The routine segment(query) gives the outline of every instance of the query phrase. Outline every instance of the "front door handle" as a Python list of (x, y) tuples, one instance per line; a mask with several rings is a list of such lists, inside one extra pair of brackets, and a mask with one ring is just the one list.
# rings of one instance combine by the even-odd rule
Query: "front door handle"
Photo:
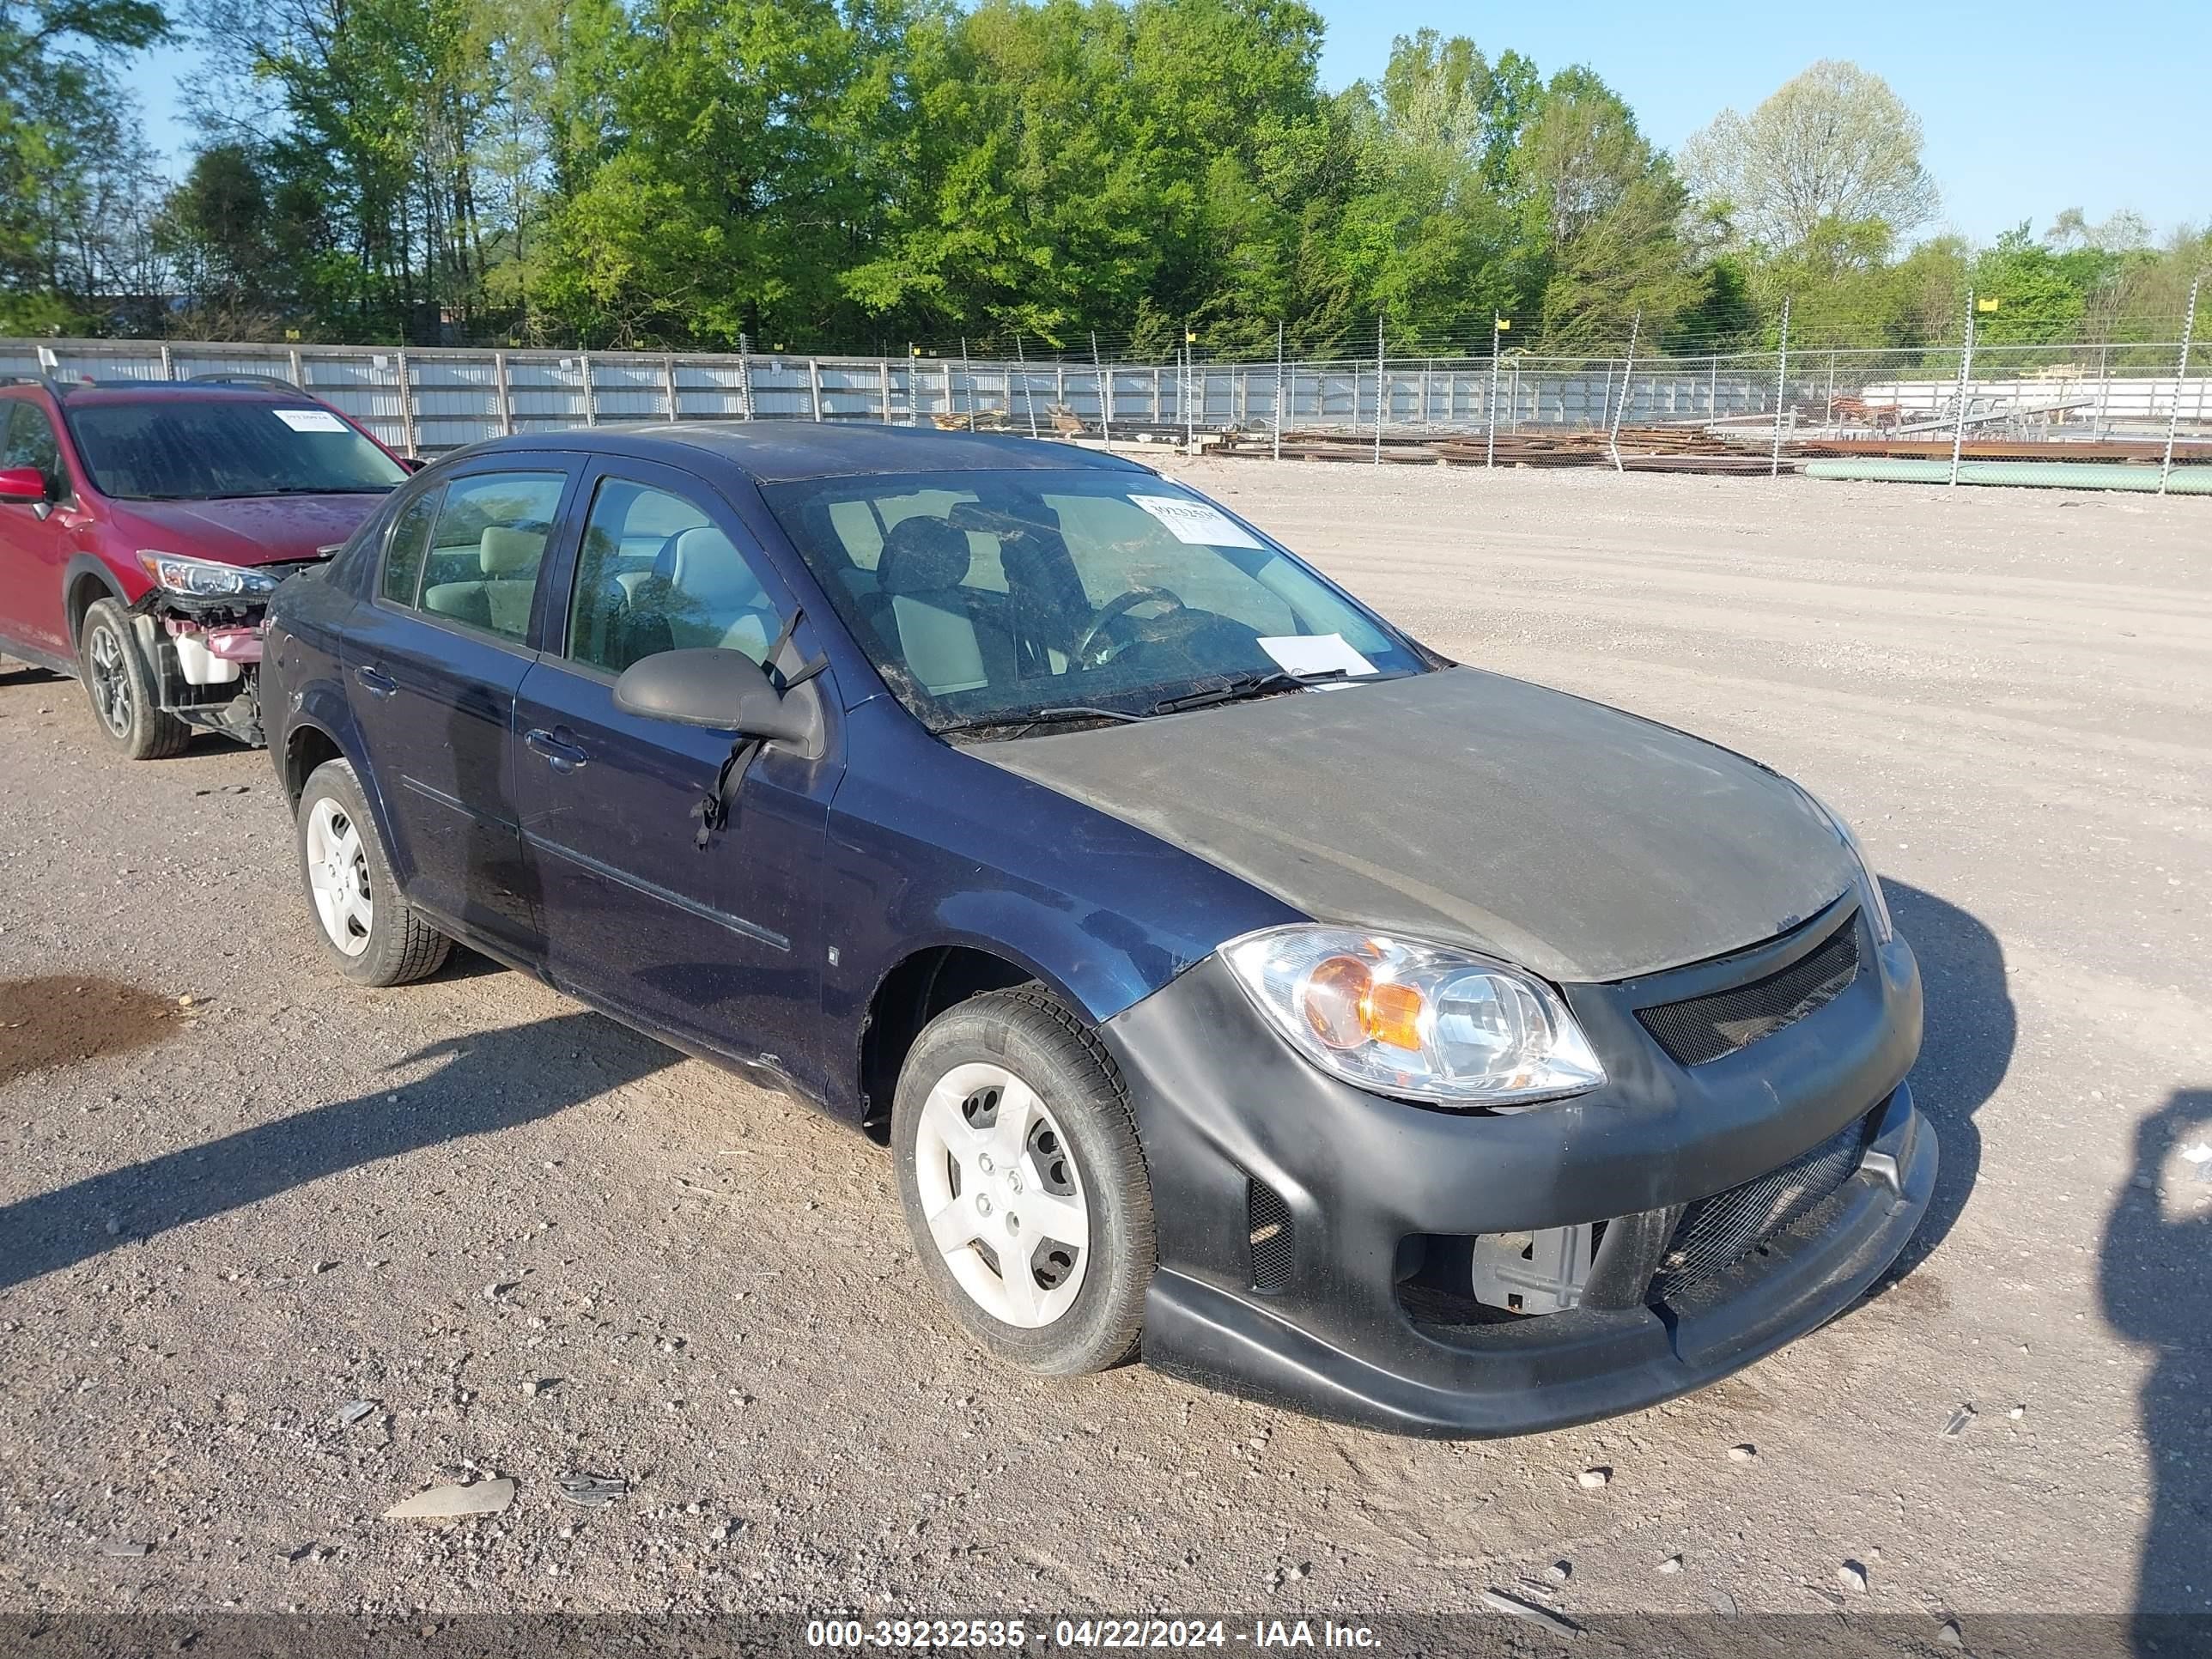
[(380, 698), (389, 696), (397, 690), (397, 681), (380, 668), (371, 665), (364, 665), (356, 669), (356, 675), (359, 683), (374, 696)]
[(581, 747), (557, 739), (551, 732), (535, 727), (525, 734), (526, 747), (545, 759), (554, 771), (565, 774), (575, 771), (586, 764), (588, 757)]

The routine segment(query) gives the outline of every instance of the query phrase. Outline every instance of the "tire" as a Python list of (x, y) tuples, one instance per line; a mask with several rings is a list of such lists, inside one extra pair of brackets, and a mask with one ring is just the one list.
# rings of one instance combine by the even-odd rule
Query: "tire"
[(360, 784), (349, 762), (333, 759), (311, 774), (298, 803), (295, 839), (301, 875), (319, 938), (342, 974), (359, 985), (383, 988), (410, 982), (433, 973), (446, 962), (452, 943), (402, 898)]
[[(1041, 988), (1030, 986), (976, 996), (939, 1015), (917, 1038), (902, 1069), (893, 1103), (892, 1143), (902, 1205), (924, 1273), (970, 1334), (1002, 1362), (1042, 1375), (1067, 1376), (1105, 1370), (1131, 1358), (1139, 1344), (1145, 1295), (1158, 1259), (1151, 1186), (1135, 1125), (1119, 1075), (1098, 1040), (1064, 1004)], [(1080, 1242), (1060, 1236), (1081, 1230)]]
[(79, 631), (77, 665), (100, 729), (115, 751), (133, 761), (169, 758), (182, 751), (191, 739), (191, 727), (161, 708), (158, 681), (138, 647), (128, 611), (118, 600), (107, 597), (88, 605)]

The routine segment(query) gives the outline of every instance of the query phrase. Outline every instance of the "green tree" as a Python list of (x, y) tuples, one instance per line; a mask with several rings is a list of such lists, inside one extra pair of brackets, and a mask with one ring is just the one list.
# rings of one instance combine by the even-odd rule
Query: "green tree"
[(1746, 118), (1729, 109), (1682, 148), (1683, 171), (1697, 197), (1748, 245), (1782, 253), (1800, 249), (1826, 225), (1881, 222), (1894, 235), (1911, 230), (1934, 216), (1938, 193), (1922, 164), (1923, 132), (1920, 121), (1881, 77), (1845, 61), (1820, 60), (1783, 86)]
[(1688, 196), (1666, 158), (1643, 137), (1627, 105), (1591, 70), (1577, 66), (1553, 76), (1515, 149), (1513, 165), (1523, 229), (1540, 282), (1536, 291), (1544, 334), (1560, 343), (1605, 343), (1625, 336), (1638, 313), (1655, 331), (1704, 297), (1704, 285), (1694, 274), (1681, 231)]
[(167, 15), (152, 0), (0, 0), (0, 329), (16, 333), (86, 326), (99, 296), (145, 280), (139, 242), (150, 204), (151, 160), (112, 71), (118, 55), (158, 41), (168, 32)]
[(2087, 309), (2087, 296), (2080, 278), (2091, 274), (2077, 260), (2072, 267), (2033, 238), (2027, 224), (2024, 223), (2004, 234), (1975, 259), (1972, 282), (1978, 300), (1996, 301), (1996, 311), (1978, 319), (1978, 335), (1992, 343), (2039, 343), (2079, 338)]
[(623, 344), (684, 339), (726, 347), (763, 330), (810, 340), (833, 337), (853, 319), (838, 278), (880, 235), (887, 153), (894, 149), (908, 103), (895, 55), (917, 12), (898, 0), (652, 0), (638, 15), (596, 9), (570, 40), (586, 80), (606, 88), (601, 100), (569, 101), (571, 115), (597, 107), (605, 124), (595, 136), (574, 128), (561, 141), (574, 185), (547, 221), (544, 302), (583, 340)]

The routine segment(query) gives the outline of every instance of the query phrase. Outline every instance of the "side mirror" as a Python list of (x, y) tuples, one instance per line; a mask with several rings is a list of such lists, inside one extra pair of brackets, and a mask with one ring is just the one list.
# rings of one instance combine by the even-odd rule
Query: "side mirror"
[(392, 458), (409, 473), (418, 472), (428, 465), (428, 459), (421, 457), (410, 455), (397, 455)]
[(0, 504), (41, 504), (50, 500), (50, 490), (46, 477), (36, 467), (17, 466), (0, 470)]
[(628, 714), (766, 740), (804, 743), (810, 738), (816, 726), (814, 713), (798, 698), (787, 698), (778, 692), (763, 669), (737, 650), (708, 647), (678, 649), (657, 653), (635, 662), (618, 678), (614, 691), (615, 705)]

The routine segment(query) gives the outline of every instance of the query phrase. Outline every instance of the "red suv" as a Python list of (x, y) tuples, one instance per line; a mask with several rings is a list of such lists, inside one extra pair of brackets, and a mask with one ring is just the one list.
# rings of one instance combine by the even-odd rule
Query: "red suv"
[(258, 684), (266, 597), (288, 574), (328, 556), (408, 472), (398, 459), (341, 414), (282, 382), (209, 380), (174, 383), (65, 383), (41, 380), (0, 384), (0, 653), (83, 680), (102, 732), (129, 758), (147, 760), (179, 752), (196, 727), (260, 744)]

